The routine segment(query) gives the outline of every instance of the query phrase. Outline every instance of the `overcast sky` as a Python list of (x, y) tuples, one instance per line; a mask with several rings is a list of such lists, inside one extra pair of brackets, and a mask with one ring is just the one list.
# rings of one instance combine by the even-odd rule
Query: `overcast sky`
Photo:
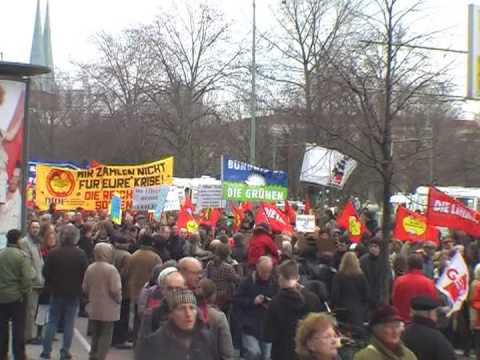
[[(171, 0), (137, 0), (133, 1), (119, 0), (50, 0), (50, 11), (54, 60), (55, 66), (65, 71), (72, 69), (71, 61), (87, 61), (95, 58), (95, 49), (92, 45), (91, 36), (100, 31), (117, 32), (140, 23), (148, 23), (160, 10), (161, 5)], [(0, 6), (0, 49), (4, 60), (13, 61), (28, 62), (29, 58), (37, 0), (4, 0)], [(467, 3), (480, 3), (480, 0), (426, 0), (425, 11), (416, 26), (426, 31), (434, 29), (445, 29), (437, 43), (432, 45), (466, 50), (467, 10)], [(243, 32), (246, 37), (251, 27), (251, 8), (252, 0), (212, 0), (208, 2), (218, 5), (223, 11), (227, 18), (235, 22), (236, 31)], [(281, 0), (256, 0), (258, 12), (257, 20), (260, 30), (273, 27), (271, 8), (280, 5)], [(461, 83), (466, 71), (464, 57), (459, 54), (458, 65), (454, 72)], [(43, 12), (47, 0), (41, 0)], [(194, 4), (201, 0), (186, 0)], [(457, 95), (463, 95), (461, 89)]]

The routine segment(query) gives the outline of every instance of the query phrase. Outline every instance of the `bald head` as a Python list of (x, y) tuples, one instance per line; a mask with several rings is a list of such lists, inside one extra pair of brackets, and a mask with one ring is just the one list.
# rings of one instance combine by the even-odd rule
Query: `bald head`
[(222, 244), (222, 243), (219, 239), (215, 239), (210, 242), (209, 247), (211, 251), (215, 251), (216, 247)]
[(166, 290), (169, 291), (174, 289), (185, 288), (186, 288), (186, 283), (185, 279), (181, 273), (179, 272), (173, 272), (165, 277), (162, 283), (162, 287)]
[(271, 258), (267, 256), (263, 256), (259, 258), (259, 259), (256, 266), (256, 272), (258, 276), (261, 280), (268, 281), (271, 277), (272, 272), (273, 268), (273, 262)]
[(202, 270), (202, 265), (200, 261), (192, 257), (186, 257), (181, 259), (178, 263), (178, 267), (181, 273), (185, 279), (187, 287), (192, 290), (196, 290), (198, 288), (200, 279), (201, 279), (203, 268)]

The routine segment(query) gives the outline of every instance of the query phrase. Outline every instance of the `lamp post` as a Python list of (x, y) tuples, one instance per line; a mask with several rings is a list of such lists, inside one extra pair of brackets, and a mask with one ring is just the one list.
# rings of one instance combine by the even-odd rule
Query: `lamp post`
[(254, 0), (252, 2), (253, 17), (252, 18), (252, 50), (251, 79), (251, 88), (250, 121), (250, 163), (255, 164), (256, 160), (256, 4)]

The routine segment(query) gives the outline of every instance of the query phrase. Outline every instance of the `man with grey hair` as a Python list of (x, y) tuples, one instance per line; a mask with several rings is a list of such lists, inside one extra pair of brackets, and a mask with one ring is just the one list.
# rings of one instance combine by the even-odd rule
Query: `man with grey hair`
[(43, 287), (44, 287), (44, 279), (42, 275), (42, 269), (44, 265), (42, 257), (40, 253), (40, 223), (33, 219), (29, 224), (27, 236), (19, 241), (19, 248), (27, 254), (30, 262), (32, 275), (32, 291), (26, 299), (26, 312), (25, 335), (25, 339), (27, 343), (37, 343), (40, 339), (35, 339), (36, 333), (36, 328), (35, 319), (39, 302), (39, 297)]
[(234, 297), (234, 309), (241, 323), (241, 329), (236, 329), (237, 331), (241, 330), (241, 341), (244, 351), (244, 358), (247, 360), (265, 360), (270, 358), (271, 347), (271, 343), (267, 342), (263, 335), (263, 329), (267, 311), (270, 302), (276, 293), (277, 289), (272, 278), (273, 266), (274, 268), (273, 260), (269, 257), (263, 256), (258, 259), (256, 266), (256, 271), (250, 276), (241, 282)]
[(84, 274), (88, 265), (87, 257), (83, 250), (79, 249), (77, 245), (80, 236), (79, 231), (73, 224), (67, 224), (62, 227), (59, 237), (60, 246), (50, 251), (46, 260), (43, 272), (44, 277), (51, 294), (50, 306), (48, 323), (45, 336), (43, 343), (43, 349), (40, 359), (50, 359), (50, 355), (52, 350), (52, 342), (55, 335), (60, 318), (63, 316), (64, 320), (64, 328), (63, 345), (60, 352), (60, 360), (71, 359), (70, 348), (72, 343), (75, 318), (78, 311), (79, 301), (82, 291), (82, 285)]

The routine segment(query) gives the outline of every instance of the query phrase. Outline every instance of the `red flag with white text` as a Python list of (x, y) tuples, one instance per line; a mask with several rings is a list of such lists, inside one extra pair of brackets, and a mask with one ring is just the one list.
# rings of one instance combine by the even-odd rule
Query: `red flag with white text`
[(429, 188), (427, 211), (427, 220), (429, 225), (434, 225), (456, 230), (462, 230), (471, 235), (476, 236), (480, 236), (480, 222), (476, 211), (467, 207), (463, 203), (433, 187)]
[(293, 233), (293, 229), (286, 214), (274, 205), (263, 203), (256, 209), (255, 223), (258, 224), (262, 223), (266, 223), (270, 224), (273, 232), (282, 232)]
[(453, 257), (436, 284), (437, 289), (445, 295), (449, 302), (450, 310), (447, 316), (449, 316), (453, 313), (460, 310), (464, 301), (467, 299), (469, 291), (469, 273), (468, 268), (461, 253), (457, 251), (457, 252)]

